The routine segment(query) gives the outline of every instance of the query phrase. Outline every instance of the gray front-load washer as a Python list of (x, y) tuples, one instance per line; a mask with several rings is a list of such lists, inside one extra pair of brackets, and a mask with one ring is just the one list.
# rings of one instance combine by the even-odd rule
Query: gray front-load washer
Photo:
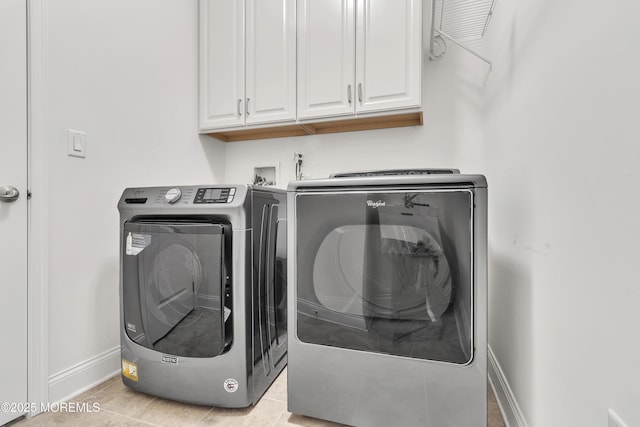
[(160, 397), (186, 402), (223, 407), (245, 407), (256, 403), (287, 363), (286, 222), (286, 194), (281, 190), (245, 185), (204, 185), (148, 188), (126, 188), (119, 202), (121, 263), (120, 283), (122, 381), (130, 388)]
[(292, 412), (354, 426), (485, 427), (487, 419), (487, 260), (487, 191), (485, 177), (478, 175), (464, 175), (455, 170), (399, 170), (336, 175), (328, 179), (291, 182), (288, 187), (289, 297), (288, 410)]

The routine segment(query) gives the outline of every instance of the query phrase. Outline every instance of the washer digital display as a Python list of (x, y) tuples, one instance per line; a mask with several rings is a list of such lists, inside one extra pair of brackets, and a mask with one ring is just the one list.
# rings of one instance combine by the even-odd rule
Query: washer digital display
[(198, 204), (223, 203), (228, 203), (232, 201), (235, 193), (235, 189), (227, 188), (198, 188), (193, 204)]
[(209, 188), (211, 189), (205, 189), (203, 197), (204, 200), (215, 200), (219, 199), (222, 192), (222, 190), (220, 189), (213, 189)]

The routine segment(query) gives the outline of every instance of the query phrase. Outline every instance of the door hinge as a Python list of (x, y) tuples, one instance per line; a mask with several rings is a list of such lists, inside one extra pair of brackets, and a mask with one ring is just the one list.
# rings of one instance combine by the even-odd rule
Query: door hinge
[(30, 200), (32, 197), (32, 192), (29, 190), (27, 190), (27, 200)]

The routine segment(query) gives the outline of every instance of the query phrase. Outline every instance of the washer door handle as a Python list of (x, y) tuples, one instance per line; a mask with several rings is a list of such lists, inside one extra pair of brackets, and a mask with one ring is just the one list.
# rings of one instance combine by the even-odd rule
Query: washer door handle
[(20, 193), (19, 193), (18, 189), (12, 186), (1, 186), (0, 189), (0, 201), (3, 202), (8, 203), (16, 201), (19, 197)]

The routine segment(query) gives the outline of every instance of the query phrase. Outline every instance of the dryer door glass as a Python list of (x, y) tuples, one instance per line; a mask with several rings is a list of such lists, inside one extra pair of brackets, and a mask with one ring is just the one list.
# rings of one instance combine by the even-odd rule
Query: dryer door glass
[(123, 243), (123, 293), (122, 298), (125, 332), (132, 341), (151, 349), (171, 355), (191, 357), (211, 357), (221, 354), (230, 344), (231, 300), (225, 265), (225, 228), (224, 224), (194, 223), (127, 222), (124, 226)]
[(304, 342), (407, 357), (465, 364), (471, 362), (473, 345), (472, 226), (473, 193), (469, 190), (458, 190), (381, 192), (301, 193), (296, 196), (296, 247), (297, 337)]

